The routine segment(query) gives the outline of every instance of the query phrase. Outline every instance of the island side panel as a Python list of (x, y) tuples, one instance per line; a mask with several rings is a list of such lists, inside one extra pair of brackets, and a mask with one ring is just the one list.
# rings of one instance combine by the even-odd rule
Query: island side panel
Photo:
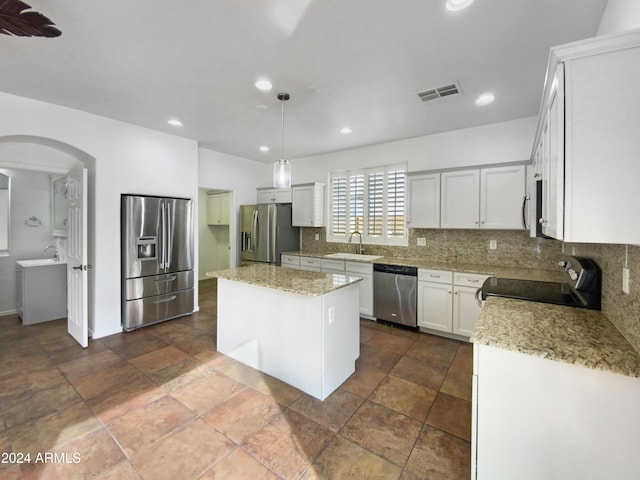
[(224, 279), (218, 279), (218, 320), (217, 347), (219, 351), (239, 361), (282, 380), (317, 398), (322, 398), (322, 301), (320, 296), (305, 296)]
[(638, 478), (640, 442), (638, 435), (640, 416), (638, 401), (640, 397), (640, 379), (588, 368), (474, 343), (474, 369), (476, 376), (473, 408), (477, 410), (477, 421), (475, 445), (477, 452), (476, 479), (481, 480), (524, 480), (578, 478), (588, 480), (597, 480), (605, 478), (628, 479)]
[(359, 291), (358, 284), (353, 284), (334, 291), (322, 297), (323, 301), (323, 324), (324, 328), (323, 355), (323, 399), (327, 397), (355, 372), (355, 361), (359, 357), (360, 349)]

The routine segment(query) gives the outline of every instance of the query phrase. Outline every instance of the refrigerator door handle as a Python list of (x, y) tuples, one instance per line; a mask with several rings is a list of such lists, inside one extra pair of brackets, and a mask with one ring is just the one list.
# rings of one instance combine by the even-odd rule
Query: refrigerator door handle
[(270, 231), (268, 236), (269, 242), (267, 246), (268, 250), (268, 261), (271, 263), (277, 263), (276, 258), (276, 251), (277, 219), (277, 210), (275, 205), (270, 205), (269, 217)]
[(165, 206), (163, 201), (160, 201), (160, 236), (161, 244), (159, 249), (160, 251), (160, 268), (163, 269), (165, 268), (165, 258), (166, 242), (166, 238), (164, 226), (165, 220)]
[(255, 245), (259, 245), (258, 232), (258, 211), (254, 209), (252, 216), (252, 232), (253, 244)]
[(167, 204), (165, 202), (166, 210), (166, 214), (165, 212), (166, 218), (165, 228), (166, 234), (166, 246), (167, 244), (166, 253), (165, 266), (168, 271), (171, 265), (172, 249), (173, 245), (172, 244), (172, 213), (169, 209)]

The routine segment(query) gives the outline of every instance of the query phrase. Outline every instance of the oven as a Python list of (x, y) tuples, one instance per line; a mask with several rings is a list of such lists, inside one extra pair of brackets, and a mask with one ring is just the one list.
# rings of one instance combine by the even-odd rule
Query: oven
[(479, 304), (491, 296), (510, 298), (559, 305), (599, 310), (601, 306), (601, 270), (593, 260), (587, 258), (571, 256), (560, 262), (559, 265), (564, 268), (566, 282), (550, 282), (507, 278), (491, 277), (487, 279), (476, 293), (476, 298)]

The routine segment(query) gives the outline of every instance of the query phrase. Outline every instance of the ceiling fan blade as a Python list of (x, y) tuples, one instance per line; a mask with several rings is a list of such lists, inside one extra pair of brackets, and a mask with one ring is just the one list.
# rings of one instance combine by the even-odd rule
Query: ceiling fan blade
[(32, 36), (51, 37), (56, 37), (61, 35), (61, 31), (54, 27), (55, 24), (48, 18), (39, 12), (25, 10), (32, 9), (29, 5), (19, 0), (0, 0), (0, 33), (8, 35), (34, 37)]

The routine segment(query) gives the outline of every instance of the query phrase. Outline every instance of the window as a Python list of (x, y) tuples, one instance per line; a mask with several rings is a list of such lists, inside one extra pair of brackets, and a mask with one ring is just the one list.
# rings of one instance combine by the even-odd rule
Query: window
[(361, 170), (332, 172), (330, 176), (330, 223), (327, 233), (328, 241), (344, 242), (348, 240), (351, 233), (358, 230), (363, 236), (363, 243), (376, 244), (407, 244), (405, 211), (406, 166), (390, 166)]

